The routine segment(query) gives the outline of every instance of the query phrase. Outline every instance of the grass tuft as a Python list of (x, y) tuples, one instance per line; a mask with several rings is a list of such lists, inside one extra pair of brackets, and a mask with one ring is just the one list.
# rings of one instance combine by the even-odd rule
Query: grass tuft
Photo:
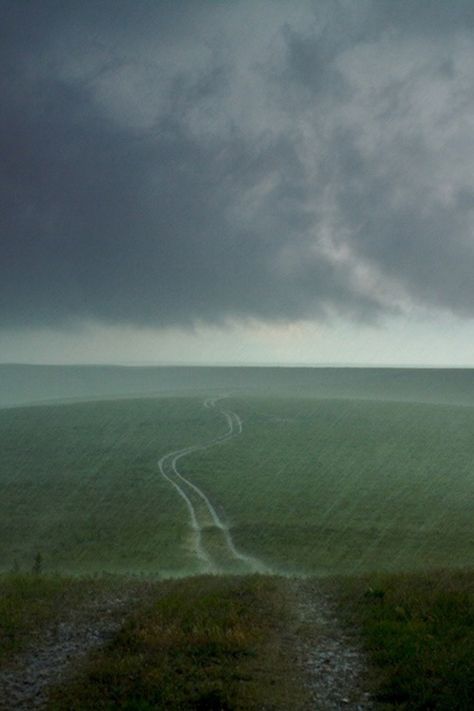
[(434, 709), (447, 710), (472, 709), (474, 695), (474, 572), (444, 572), (440, 573), (401, 575), (344, 581), (344, 609), (361, 624), (365, 642), (375, 668), (374, 681), (377, 699), (385, 708)]
[(12, 574), (0, 576), (0, 662), (21, 649), (28, 640), (35, 634), (39, 632), (44, 624), (54, 617), (66, 598), (84, 587), (84, 583), (57, 577), (45, 577), (29, 574)]

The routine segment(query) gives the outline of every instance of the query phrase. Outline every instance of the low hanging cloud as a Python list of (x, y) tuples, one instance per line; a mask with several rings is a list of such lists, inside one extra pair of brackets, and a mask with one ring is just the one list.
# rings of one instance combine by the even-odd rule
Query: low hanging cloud
[(1, 194), (0, 327), (63, 326), (82, 320), (164, 326), (253, 318), (269, 320), (325, 319), (336, 313), (351, 319), (372, 320), (385, 313), (420, 307), (472, 317), (474, 309), (474, 86), (473, 11), (471, 3), (420, 2), (305, 2), (294, 9), (285, 3), (135, 2), (122, 0), (65, 4), (49, 1), (20, 3), (3, 0), (0, 138), (2, 161), (0, 170)]

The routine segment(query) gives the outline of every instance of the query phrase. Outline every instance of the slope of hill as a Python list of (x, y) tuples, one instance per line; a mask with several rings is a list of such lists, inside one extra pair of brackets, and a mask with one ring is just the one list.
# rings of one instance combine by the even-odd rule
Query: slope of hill
[(99, 572), (165, 574), (260, 570), (322, 574), (470, 565), (474, 563), (472, 508), (474, 493), (474, 408), (416, 403), (251, 396), (219, 399), (213, 407), (204, 407), (204, 397), (189, 397), (128, 399), (9, 408), (0, 411), (0, 569), (31, 569), (38, 551), (42, 554), (44, 570), (73, 573)]

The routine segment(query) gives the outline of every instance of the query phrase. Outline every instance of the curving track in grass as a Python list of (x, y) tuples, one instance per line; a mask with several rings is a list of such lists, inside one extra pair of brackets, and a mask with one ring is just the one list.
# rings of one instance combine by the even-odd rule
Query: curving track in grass
[[(216, 573), (223, 572), (270, 572), (266, 565), (257, 559), (238, 550), (233, 540), (229, 527), (222, 519), (206, 493), (179, 470), (178, 463), (185, 457), (195, 452), (205, 450), (224, 443), (242, 434), (243, 424), (238, 414), (228, 409), (219, 409), (229, 426), (225, 433), (204, 444), (191, 446), (168, 453), (159, 460), (158, 464), (162, 477), (172, 485), (184, 501), (189, 513), (190, 522), (193, 533), (193, 551), (199, 562), (203, 571)], [(224, 398), (211, 398), (204, 401), (204, 406), (208, 409), (214, 408)]]

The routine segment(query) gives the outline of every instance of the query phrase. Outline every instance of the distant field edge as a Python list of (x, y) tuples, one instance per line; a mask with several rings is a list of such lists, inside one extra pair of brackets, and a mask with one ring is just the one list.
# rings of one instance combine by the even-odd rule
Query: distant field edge
[(134, 396), (139, 397), (152, 394), (208, 391), (257, 392), (267, 394), (289, 394), (308, 397), (353, 398), (474, 405), (474, 368), (416, 368), (402, 367), (276, 366), (180, 366), (48, 365), (0, 364), (0, 407), (46, 401)]

